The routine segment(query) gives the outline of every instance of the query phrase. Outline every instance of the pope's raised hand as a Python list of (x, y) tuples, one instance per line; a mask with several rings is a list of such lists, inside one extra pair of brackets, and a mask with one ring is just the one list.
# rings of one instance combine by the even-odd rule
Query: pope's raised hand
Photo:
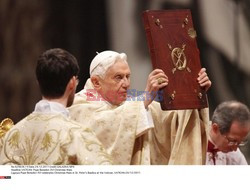
[[(156, 96), (159, 89), (163, 88), (168, 85), (168, 78), (164, 72), (160, 69), (155, 69), (149, 74), (145, 91), (145, 98), (144, 103), (146, 110), (148, 106), (152, 101), (153, 101)], [(151, 96), (148, 96), (149, 95)]]

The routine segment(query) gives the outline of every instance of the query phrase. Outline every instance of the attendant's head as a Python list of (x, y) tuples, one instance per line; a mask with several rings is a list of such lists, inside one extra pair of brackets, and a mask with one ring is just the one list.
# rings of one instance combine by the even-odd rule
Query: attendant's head
[(55, 49), (51, 49), (46, 51), (41, 55), (39, 57), (37, 63), (36, 71), (36, 75), (43, 98), (51, 101), (61, 99), (65, 100), (65, 106), (69, 106), (72, 105), (76, 88), (78, 81), (77, 77), (79, 70), (78, 62), (74, 56), (65, 50), (57, 48)]
[(212, 124), (210, 132), (210, 137), (213, 142), (218, 148), (221, 151), (227, 153), (225, 152), (235, 151), (238, 147), (239, 146), (244, 144), (248, 134), (250, 130), (250, 114), (249, 110), (247, 106), (237, 101), (228, 101), (220, 104), (216, 108), (212, 117)]
[(130, 69), (127, 62), (127, 58), (126, 54), (122, 53), (118, 53), (113, 51), (105, 51), (97, 54), (94, 58), (91, 63), (90, 68), (90, 78), (95, 90), (102, 96), (105, 100), (114, 105), (119, 105), (126, 100), (127, 96), (127, 91), (130, 85)]

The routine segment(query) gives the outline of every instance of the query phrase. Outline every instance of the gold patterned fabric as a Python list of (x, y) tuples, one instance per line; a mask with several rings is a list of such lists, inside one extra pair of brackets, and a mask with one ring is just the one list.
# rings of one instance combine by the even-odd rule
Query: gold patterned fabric
[(139, 126), (138, 120), (140, 107), (137, 102), (128, 102), (122, 106), (116, 107), (100, 102), (96, 104), (94, 102), (86, 103), (82, 103), (83, 100), (77, 95), (74, 107), (70, 107), (70, 112), (71, 118), (75, 120), (84, 125), (90, 126), (95, 133), (98, 139), (100, 140), (104, 147), (112, 157), (115, 164), (130, 164), (134, 145), (136, 137), (136, 130)]
[(206, 130), (208, 119), (208, 110), (206, 109), (200, 111), (196, 110), (164, 111), (161, 110), (159, 103), (153, 102), (149, 107), (148, 112), (152, 115), (153, 121), (152, 127), (149, 123), (141, 121), (145, 119), (145, 111), (143, 101), (127, 101), (119, 106), (114, 106), (103, 100), (98, 100), (92, 97), (99, 97), (95, 93), (89, 80), (88, 80), (83, 90), (76, 94), (74, 104), (69, 109), (71, 118), (91, 128), (96, 133), (97, 137), (111, 155), (115, 164), (126, 164), (124, 165), (134, 164), (205, 164), (207, 139)]
[(209, 114), (207, 108), (200, 110), (190, 110), (160, 111), (160, 104), (155, 102), (150, 105), (150, 108), (155, 126), (154, 130), (150, 131), (151, 144), (151, 153), (152, 157), (151, 160), (152, 164), (191, 165), (198, 165), (205, 164), (207, 147), (207, 130), (209, 122)]
[(111, 164), (110, 156), (107, 153), (101, 144), (96, 138), (93, 132), (89, 129), (85, 128), (61, 114), (50, 114), (33, 112), (10, 129), (6, 134), (2, 140), (2, 149), (0, 155), (0, 164), (34, 165), (39, 164), (45, 165), (68, 164), (87, 164), (91, 165), (104, 164)]

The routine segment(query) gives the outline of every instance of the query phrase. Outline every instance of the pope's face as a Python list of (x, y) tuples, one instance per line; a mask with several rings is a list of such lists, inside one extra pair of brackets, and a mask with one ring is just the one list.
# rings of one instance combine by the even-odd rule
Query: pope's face
[(108, 69), (104, 78), (105, 79), (100, 79), (100, 84), (101, 88), (100, 88), (99, 92), (105, 100), (114, 105), (119, 105), (126, 100), (127, 96), (127, 91), (130, 86), (130, 73), (131, 75), (130, 69), (127, 63), (123, 60), (118, 60), (117, 62)]

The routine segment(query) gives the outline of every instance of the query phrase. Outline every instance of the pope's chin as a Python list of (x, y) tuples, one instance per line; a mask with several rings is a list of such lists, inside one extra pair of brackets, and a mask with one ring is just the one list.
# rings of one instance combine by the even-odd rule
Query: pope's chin
[(121, 104), (125, 101), (126, 101), (127, 97), (127, 93), (119, 93), (117, 97), (112, 104), (116, 105), (120, 105)]

